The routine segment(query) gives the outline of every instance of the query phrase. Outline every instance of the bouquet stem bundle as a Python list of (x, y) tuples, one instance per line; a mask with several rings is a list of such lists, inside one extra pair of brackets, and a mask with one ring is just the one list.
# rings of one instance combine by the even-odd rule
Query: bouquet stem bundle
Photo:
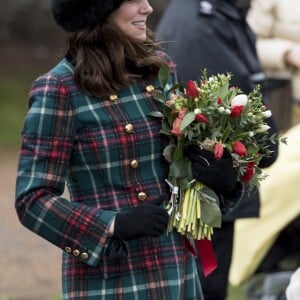
[[(211, 239), (213, 232), (213, 227), (209, 225), (204, 223), (201, 217), (201, 203), (206, 200), (202, 197), (200, 191), (204, 188), (203, 184), (195, 180), (191, 185), (191, 186), (187, 188), (181, 197), (174, 198), (175, 195), (173, 193), (169, 204), (168, 209), (170, 216), (170, 220), (168, 230), (169, 233), (175, 228), (180, 233), (190, 238), (199, 240), (204, 238)], [(179, 203), (175, 204), (177, 200)]]

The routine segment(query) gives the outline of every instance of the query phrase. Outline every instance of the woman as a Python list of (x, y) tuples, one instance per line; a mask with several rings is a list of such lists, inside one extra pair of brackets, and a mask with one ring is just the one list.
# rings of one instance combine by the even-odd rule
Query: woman
[[(165, 144), (159, 132), (161, 125), (156, 119), (146, 116), (151, 111), (159, 109), (158, 102), (154, 100), (151, 93), (157, 82), (157, 76), (160, 66), (169, 62), (163, 53), (159, 52), (146, 23), (152, 9), (147, 0), (52, 0), (52, 10), (55, 21), (66, 31), (71, 32), (68, 55), (53, 68), (34, 82), (29, 97), (29, 110), (24, 124), (16, 190), (16, 209), (21, 223), (28, 228), (63, 250), (62, 277), (63, 299), (203, 299), (194, 257), (185, 238), (177, 233), (165, 234), (168, 218), (162, 202), (169, 199), (169, 190), (165, 182), (167, 171), (161, 154)], [(71, 199), (62, 197), (66, 181)]]

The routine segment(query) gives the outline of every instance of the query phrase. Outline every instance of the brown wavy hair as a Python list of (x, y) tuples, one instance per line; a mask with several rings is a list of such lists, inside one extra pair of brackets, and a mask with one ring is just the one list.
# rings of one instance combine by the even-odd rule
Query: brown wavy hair
[(156, 76), (161, 65), (166, 63), (157, 53), (161, 46), (155, 42), (153, 32), (148, 29), (146, 41), (142, 42), (134, 40), (124, 34), (115, 24), (105, 23), (104, 24), (78, 31), (74, 33), (70, 36), (69, 43), (68, 55), (75, 66), (74, 75), (75, 80), (78, 85), (87, 95), (99, 97), (106, 97), (113, 94), (116, 94), (119, 89), (133, 83), (137, 78), (141, 78), (149, 76)]

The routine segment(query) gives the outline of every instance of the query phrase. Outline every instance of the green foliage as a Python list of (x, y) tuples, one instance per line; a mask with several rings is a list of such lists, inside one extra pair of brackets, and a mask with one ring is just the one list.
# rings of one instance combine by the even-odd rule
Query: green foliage
[[(230, 87), (231, 74), (219, 74), (208, 77), (205, 70), (198, 81), (188, 80), (185, 90), (178, 89), (178, 84), (171, 86), (171, 75), (166, 65), (160, 69), (158, 78), (160, 83), (154, 95), (154, 99), (160, 102), (162, 107), (161, 111), (150, 112), (150, 116), (162, 119), (162, 127), (160, 133), (167, 135), (169, 139), (169, 144), (164, 150), (163, 155), (169, 164), (168, 180), (173, 191), (168, 207), (173, 207), (168, 210), (170, 217), (168, 232), (172, 231), (172, 225), (179, 232), (195, 239), (210, 238), (213, 231), (212, 227), (221, 227), (221, 213), (217, 195), (210, 189), (193, 179), (190, 161), (184, 155), (185, 149), (192, 144), (197, 145), (202, 149), (212, 151), (216, 160), (220, 160), (226, 151), (232, 155), (233, 168), (237, 170), (238, 180), (250, 189), (258, 185), (265, 177), (258, 166), (261, 159), (271, 154), (267, 145), (281, 141), (275, 136), (269, 137), (269, 127), (266, 121), (271, 115), (271, 111), (266, 108), (262, 101), (262, 97), (259, 86), (246, 96), (238, 87)], [(179, 193), (174, 191), (174, 187), (179, 188)]]
[(1, 100), (0, 105), (0, 148), (7, 148), (18, 147), (20, 142), (20, 138), (21, 130), (24, 118), (27, 108), (27, 102), (28, 86), (27, 82), (19, 79), (8, 79), (0, 78), (0, 96)]
[[(231, 74), (219, 74), (208, 77), (205, 69), (199, 81), (189, 81), (184, 92), (178, 89), (178, 85), (170, 87), (170, 78), (168, 68), (164, 66), (159, 73), (159, 79), (161, 86), (156, 89), (155, 99), (163, 104), (163, 112), (152, 112), (151, 116), (162, 118), (162, 134), (166, 134), (177, 148), (173, 152), (172, 161), (183, 160), (183, 148), (190, 144), (197, 144), (203, 149), (215, 151), (217, 145), (227, 149), (231, 153), (234, 160), (234, 166), (238, 168), (239, 180), (247, 183), (251, 187), (259, 185), (259, 181), (264, 179), (257, 165), (262, 158), (271, 154), (267, 143), (287, 143), (283, 138), (279, 139), (276, 135), (270, 137), (268, 133), (269, 127), (265, 121), (272, 114), (263, 104), (259, 85), (246, 96), (239, 88), (230, 86)], [(250, 177), (243, 176), (251, 173), (249, 162), (254, 162), (256, 172)], [(180, 172), (175, 168), (170, 168), (170, 179), (175, 178)], [(246, 150), (246, 156), (238, 149), (233, 147), (236, 143), (240, 143)]]

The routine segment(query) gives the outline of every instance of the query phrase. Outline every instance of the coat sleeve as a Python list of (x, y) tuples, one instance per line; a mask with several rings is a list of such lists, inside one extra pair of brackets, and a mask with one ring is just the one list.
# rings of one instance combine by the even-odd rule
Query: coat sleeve
[(284, 60), (285, 53), (291, 48), (294, 43), (292, 41), (274, 36), (274, 29), (277, 25), (276, 14), (276, 5), (277, 0), (253, 0), (251, 4), (251, 8), (248, 13), (247, 20), (250, 26), (255, 33), (257, 37), (257, 49), (258, 55), (262, 64), (265, 69), (272, 70), (288, 70), (288, 66), (286, 64)]
[(72, 202), (62, 196), (64, 191), (66, 174), (69, 167), (69, 160), (72, 150), (73, 139), (76, 131), (76, 116), (71, 104), (70, 94), (60, 79), (56, 76), (49, 74), (38, 78), (33, 85), (29, 97), (29, 107), (22, 132), (22, 144), (20, 153), (16, 189), (15, 207), (20, 221), (24, 226), (74, 256), (92, 266), (97, 265), (109, 242), (108, 229), (116, 212), (101, 210), (78, 203)]

